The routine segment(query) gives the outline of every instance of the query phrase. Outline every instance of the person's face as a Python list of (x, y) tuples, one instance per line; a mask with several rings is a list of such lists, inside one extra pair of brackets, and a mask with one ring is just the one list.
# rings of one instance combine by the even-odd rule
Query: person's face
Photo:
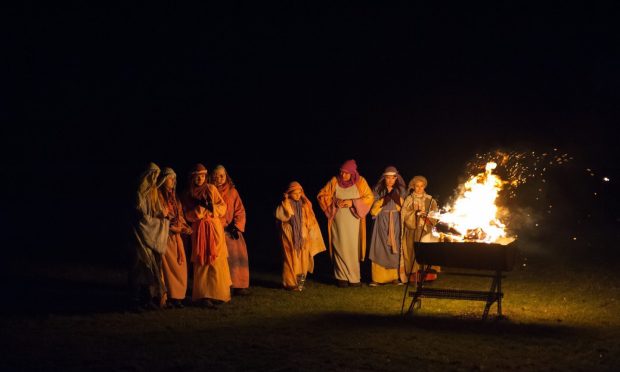
[(351, 173), (349, 173), (345, 171), (341, 170), (340, 173), (341, 178), (342, 176), (343, 181), (349, 181), (351, 178)]
[(166, 177), (164, 184), (166, 188), (166, 189), (171, 190), (173, 189), (175, 185), (176, 178), (174, 175), (170, 175)]
[(424, 182), (422, 181), (416, 181), (414, 184), (414, 190), (416, 194), (420, 194), (424, 193), (425, 187)]
[(194, 184), (197, 186), (202, 186), (204, 183), (206, 179), (206, 173), (200, 173), (194, 175)]
[(385, 183), (386, 187), (391, 188), (393, 187), (396, 181), (396, 176), (394, 175), (386, 175), (385, 178)]
[(214, 173), (214, 177), (216, 186), (222, 186), (226, 181), (226, 173), (224, 169), (217, 169)]
[(300, 190), (295, 190), (291, 192), (290, 191), (289, 196), (290, 198), (295, 201), (299, 201), (301, 197), (302, 193), (302, 191)]

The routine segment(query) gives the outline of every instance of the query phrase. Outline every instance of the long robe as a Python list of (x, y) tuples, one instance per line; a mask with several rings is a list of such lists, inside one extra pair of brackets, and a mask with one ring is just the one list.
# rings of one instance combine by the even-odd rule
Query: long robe
[[(360, 273), (359, 262), (365, 260), (366, 250), (366, 225), (365, 216), (369, 211), (374, 199), (372, 191), (364, 178), (360, 176), (356, 184), (347, 188), (340, 187), (336, 177), (332, 178), (320, 191), (317, 197), (320, 207), (328, 219), (328, 246), (334, 265), (334, 272), (336, 279), (347, 281), (354, 284), (360, 282)], [(353, 199), (353, 206), (349, 208), (338, 208), (336, 204), (337, 199)]]
[[(415, 273), (419, 270), (419, 265), (415, 260), (415, 242), (433, 241), (431, 232), (433, 226), (436, 221), (430, 218), (426, 220), (426, 224), (424, 218), (420, 218), (415, 214), (418, 210), (426, 212), (439, 210), (436, 202), (429, 194), (425, 194), (419, 206), (412, 193), (406, 197), (401, 210), (401, 219), (403, 223), (402, 246), (403, 255), (406, 272), (401, 274), (401, 279), (404, 281), (414, 277)], [(440, 268), (437, 266), (431, 267), (439, 272)]]
[[(166, 285), (168, 298), (180, 300), (185, 298), (187, 290), (188, 272), (187, 262), (183, 240), (180, 232), (175, 232), (171, 229), (179, 229), (187, 226), (184, 216), (181, 202), (175, 197), (171, 203), (176, 203), (176, 208), (169, 208), (169, 213), (168, 217), (171, 222), (167, 243), (167, 249), (163, 257), (162, 265), (164, 280)], [(162, 204), (166, 204), (165, 199), (160, 189), (159, 197)]]
[[(305, 276), (309, 273), (313, 273), (314, 267), (314, 255), (327, 250), (317, 221), (309, 202), (302, 202), (302, 212), (301, 216), (296, 216), (290, 202), (287, 200), (282, 202), (276, 209), (275, 216), (279, 223), (279, 233), (283, 251), (283, 261), (282, 282), (284, 287), (288, 289), (294, 289), (300, 284), (298, 279), (301, 275)], [(296, 248), (293, 239), (293, 228), (291, 219), (300, 218), (301, 228), (301, 236), (302, 240), (299, 248)]]
[[(158, 199), (156, 190), (151, 190), (145, 194), (138, 193), (136, 207), (138, 218), (133, 227), (133, 235), (135, 239), (134, 261), (130, 273), (130, 283), (135, 297), (143, 296), (158, 297), (163, 301), (166, 291), (161, 267), (162, 263), (162, 254), (166, 252), (169, 226), (169, 220), (163, 217), (163, 206)], [(139, 294), (140, 289), (145, 289), (149, 294)], [(155, 199), (152, 203), (153, 195), (150, 191), (154, 191)]]
[[(372, 281), (379, 283), (388, 283), (399, 279), (399, 269), (405, 264), (401, 258), (402, 254), (401, 249), (401, 228), (400, 211), (401, 207), (391, 199), (384, 206), (384, 199), (380, 198), (375, 200), (370, 212), (374, 219), (369, 256), (372, 262), (371, 269)], [(401, 196), (400, 200), (401, 206), (404, 200)]]
[(249, 268), (247, 246), (243, 234), (245, 230), (246, 220), (246, 212), (244, 206), (237, 190), (235, 187), (231, 187), (226, 184), (225, 187), (219, 187), (218, 189), (227, 207), (225, 215), (221, 218), (224, 229), (232, 223), (238, 228), (238, 239), (233, 239), (227, 231), (225, 233), (225, 238), (228, 251), (228, 262), (231, 275), (232, 285), (233, 288), (249, 288)]
[[(227, 248), (223, 229), (220, 218), (226, 214), (226, 205), (215, 186), (208, 184), (207, 191), (214, 208), (212, 212), (200, 205), (196, 199), (188, 197), (186, 204), (186, 220), (192, 223), (192, 260), (194, 267), (192, 297), (194, 301), (205, 298), (228, 302), (231, 298), (230, 287), (232, 283), (227, 258)], [(204, 236), (210, 237), (204, 240)]]

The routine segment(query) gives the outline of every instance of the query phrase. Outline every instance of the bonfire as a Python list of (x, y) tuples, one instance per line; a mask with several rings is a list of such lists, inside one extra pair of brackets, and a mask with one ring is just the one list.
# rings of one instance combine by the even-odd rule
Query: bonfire
[[(516, 239), (507, 235), (506, 226), (498, 216), (499, 209), (496, 203), (501, 189), (508, 183), (492, 172), (498, 165), (494, 162), (487, 162), (484, 172), (472, 176), (462, 185), (458, 189), (458, 194), (452, 205), (445, 206), (442, 211), (429, 216), (439, 221), (434, 230), (434, 234), (440, 241), (461, 242), (475, 242), (508, 244)], [(506, 216), (508, 212), (504, 210), (502, 214)]]

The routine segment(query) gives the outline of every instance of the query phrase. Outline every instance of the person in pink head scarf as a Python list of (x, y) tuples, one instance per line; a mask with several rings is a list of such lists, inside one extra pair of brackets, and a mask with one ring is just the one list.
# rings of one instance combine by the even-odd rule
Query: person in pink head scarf
[(366, 225), (365, 218), (374, 200), (374, 196), (366, 180), (358, 172), (355, 160), (347, 160), (340, 168), (339, 174), (331, 178), (329, 182), (321, 189), (317, 197), (319, 205), (325, 214), (328, 220), (329, 250), (334, 266), (334, 274), (339, 287), (355, 286), (361, 286), (360, 261), (364, 260), (366, 252)]

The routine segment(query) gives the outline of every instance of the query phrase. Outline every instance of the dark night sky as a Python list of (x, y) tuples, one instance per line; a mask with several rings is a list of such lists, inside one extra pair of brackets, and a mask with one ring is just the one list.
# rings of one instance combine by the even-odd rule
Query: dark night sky
[[(266, 5), (261, 3), (204, 5), (200, 7), (137, 5), (26, 5), (14, 11), (9, 34), (8, 99), (0, 119), (4, 122), (2, 160), (8, 175), (4, 220), (12, 240), (23, 242), (24, 251), (76, 256), (95, 250), (107, 258), (120, 252), (126, 235), (126, 220), (137, 177), (149, 160), (177, 169), (183, 185), (185, 171), (198, 161), (210, 167), (221, 162), (228, 167), (246, 203), (255, 246), (271, 244), (272, 210), (287, 182), (297, 178), (313, 196), (345, 159), (356, 158), (362, 174), (373, 184), (387, 164), (396, 164), (407, 179), (420, 172), (431, 179), (430, 191), (446, 197), (456, 185), (466, 161), (476, 153), (502, 148), (542, 151), (556, 147), (610, 175), (618, 175), (616, 137), (611, 132), (618, 119), (619, 54), (618, 7), (611, 2), (545, 5), (500, 1), (489, 6), (433, 4), (320, 5), (315, 3)], [(29, 226), (45, 221), (33, 234)]]

